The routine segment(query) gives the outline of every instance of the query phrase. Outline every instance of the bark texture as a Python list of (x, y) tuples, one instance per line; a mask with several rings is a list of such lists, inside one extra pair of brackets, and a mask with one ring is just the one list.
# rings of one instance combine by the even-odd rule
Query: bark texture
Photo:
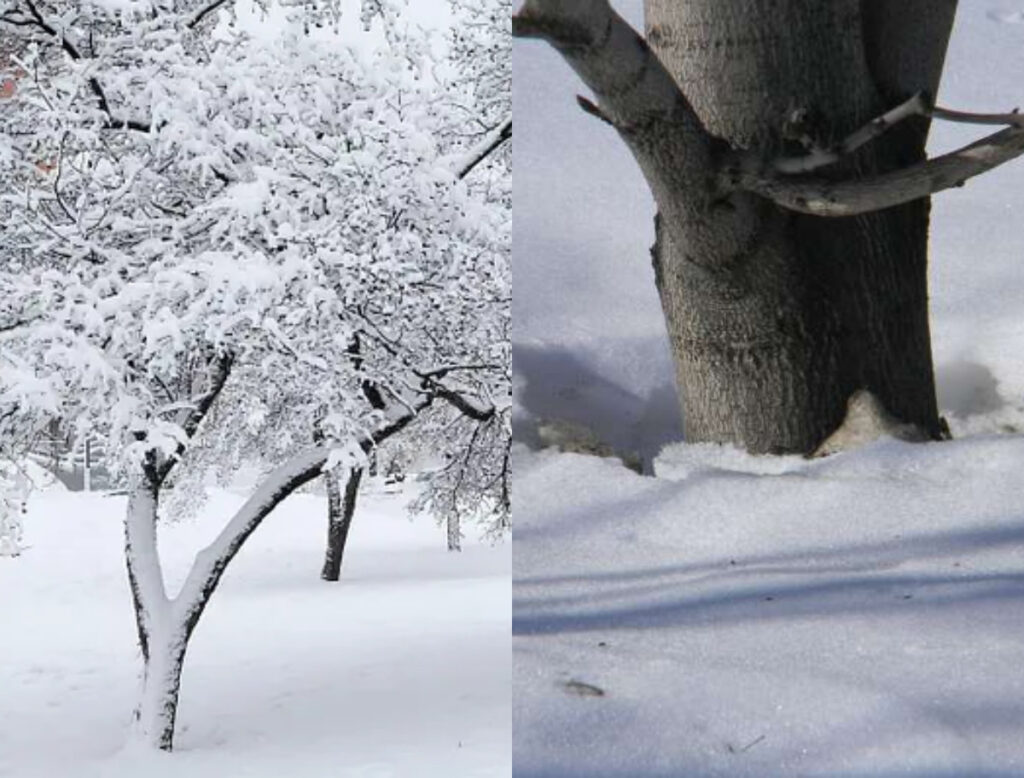
[[(676, 361), (687, 439), (739, 444), (755, 452), (810, 452), (842, 422), (848, 398), (859, 389), (869, 389), (894, 416), (940, 437), (931, 358), (927, 303), (928, 199), (856, 217), (828, 219), (796, 213), (742, 191), (670, 231), (660, 219), (652, 259)], [(883, 12), (887, 2), (865, 2), (873, 10), (864, 14), (859, 0), (813, 4), (792, 0), (768, 3), (757, 0), (647, 0), (647, 40), (674, 77), (705, 128), (731, 150), (754, 150), (766, 158), (792, 151), (796, 137), (810, 138), (825, 148), (917, 90), (935, 91), (952, 15), (902, 56), (922, 66), (915, 69), (891, 62), (899, 34)], [(899, 126), (832, 171), (836, 176), (871, 175), (923, 160), (927, 121), (919, 116)], [(748, 215), (739, 231), (732, 219), (720, 219), (715, 211), (739, 209)], [(717, 223), (727, 235), (715, 236)]]
[[(957, 0), (771, 0), (646, 0), (646, 38), (633, 32), (606, 0), (525, 0), (512, 25), (516, 36), (541, 38), (553, 45), (595, 94), (596, 103), (580, 97), (580, 105), (614, 127), (635, 156), (658, 207), (653, 264), (674, 354), (688, 440), (731, 443), (755, 452), (810, 452), (841, 424), (849, 397), (866, 390), (898, 421), (916, 426), (931, 440), (944, 436), (935, 398), (928, 319), (927, 270), (928, 194), (962, 182), (1024, 153), (1024, 122), (1016, 115), (968, 115), (933, 107)], [(924, 147), (931, 115), (950, 120), (1009, 125), (1007, 129), (935, 160), (925, 160)]]
[(453, 512), (447, 517), (446, 527), (447, 545), (448, 551), (461, 551), (461, 540), (462, 536), (461, 529), (461, 523), (458, 514)]
[(335, 582), (339, 580), (344, 553), (357, 501), (359, 488), (363, 472), (363, 468), (354, 468), (348, 471), (343, 495), (341, 491), (338, 474), (332, 470), (325, 473), (325, 481), (328, 499), (328, 532), (325, 556), (321, 577), (324, 581)]

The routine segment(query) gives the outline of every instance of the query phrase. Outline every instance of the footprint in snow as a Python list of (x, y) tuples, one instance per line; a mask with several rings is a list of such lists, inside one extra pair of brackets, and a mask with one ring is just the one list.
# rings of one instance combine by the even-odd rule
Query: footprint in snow
[(1014, 24), (1024, 24), (1024, 11), (1013, 11), (997, 9), (991, 9), (986, 14), (988, 18), (999, 23)]
[(568, 694), (581, 697), (601, 697), (605, 695), (605, 691), (599, 687), (591, 684), (576, 680), (570, 680), (565, 682), (560, 683), (561, 688)]

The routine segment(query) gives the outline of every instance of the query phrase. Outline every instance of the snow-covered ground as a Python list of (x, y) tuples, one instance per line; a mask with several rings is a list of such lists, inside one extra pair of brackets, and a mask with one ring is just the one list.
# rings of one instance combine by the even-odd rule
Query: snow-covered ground
[(662, 478), (643, 478), (609, 461), (582, 456), (520, 453), (517, 464), (514, 774), (525, 776), (1024, 776), (1024, 497), (1021, 486), (1024, 440), (1019, 436), (978, 436), (943, 445), (880, 443), (858, 452), (809, 463), (799, 458), (770, 462), (693, 446), (670, 447), (656, 464)]
[[(122, 751), (140, 666), (122, 548), (124, 498), (49, 491), (36, 494), (25, 520), (25, 554), (15, 559), (0, 559), (0, 775), (15, 778), (102, 778), (177, 776), (196, 778), (451, 776), (504, 776), (510, 771), (509, 548), (467, 540), (463, 554), (447, 553), (444, 535), (428, 517), (409, 520), (403, 507), (408, 495), (371, 492), (363, 498), (354, 521), (341, 582), (327, 585), (318, 578), (326, 526), (325, 499), (309, 495), (293, 496), (265, 521), (233, 562), (196, 632), (185, 665), (175, 753), (139, 755)], [(242, 497), (218, 491), (197, 520), (165, 528), (160, 538), (171, 592), (179, 585), (195, 551), (211, 539)]]
[[(758, 459), (717, 448), (683, 445), (668, 350), (647, 249), (653, 239), (653, 206), (629, 153), (609, 128), (578, 110), (572, 97), (583, 88), (549, 46), (518, 41), (514, 52), (516, 125), (515, 282), (516, 457), (513, 733), (515, 774), (524, 778), (678, 776), (892, 776), (999, 778), (1024, 775), (1024, 327), (1024, 163), (1017, 161), (934, 200), (931, 281), (934, 347), (941, 405), (958, 439), (950, 443), (912, 446), (889, 441), (826, 460)], [(1000, 111), (1024, 104), (1024, 1), (962, 0), (939, 102), (963, 110)], [(535, 450), (538, 418), (579, 422), (622, 453), (638, 453), (658, 477), (640, 477), (615, 461)], [(933, 131), (932, 150), (938, 153), (985, 133), (985, 129), (938, 124)], [(641, 23), (640, 1), (614, 3), (633, 23)]]

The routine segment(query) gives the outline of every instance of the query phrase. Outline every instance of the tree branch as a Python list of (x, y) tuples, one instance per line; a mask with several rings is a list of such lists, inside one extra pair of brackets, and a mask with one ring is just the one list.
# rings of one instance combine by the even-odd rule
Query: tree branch
[(376, 430), (367, 438), (362, 439), (359, 444), (363, 451), (367, 453), (377, 445), (406, 428), (418, 415), (432, 404), (434, 397), (427, 397), (419, 404), (406, 413)]
[[(0, 17), (0, 22), (18, 26), (33, 26), (53, 38), (58, 40), (63, 51), (74, 61), (79, 62), (86, 59), (74, 43), (50, 24), (46, 20), (36, 6), (34, 0), (24, 0), (31, 17), (17, 20), (6, 16)], [(90, 77), (87, 82), (91, 91), (96, 98), (100, 110), (107, 116), (106, 129), (127, 129), (147, 133), (151, 131), (151, 125), (140, 121), (121, 119), (115, 116), (111, 108), (105, 92), (96, 77)]]
[(833, 148), (812, 147), (810, 153), (801, 156), (776, 158), (772, 162), (772, 168), (779, 173), (793, 174), (810, 172), (836, 163), (862, 146), (882, 135), (894, 125), (914, 116), (928, 115), (929, 103), (924, 93), (917, 93), (913, 97), (865, 125), (848, 136)]
[[(330, 443), (315, 446), (293, 457), (273, 471), (251, 497), (241, 507), (213, 541), (196, 555), (196, 559), (172, 605), (175, 615), (174, 622), (183, 624), (186, 640), (190, 636), (226, 568), (245, 542), (271, 512), (300, 487), (320, 475), (334, 446)], [(406, 414), (359, 441), (360, 447), (367, 453), (378, 443), (405, 428), (432, 400), (427, 399), (411, 413)]]
[(463, 162), (457, 174), (457, 179), (462, 180), (480, 164), (512, 138), (512, 118), (508, 117), (494, 130), (490, 133), (481, 146), (473, 150), (469, 155), (469, 159)]
[(992, 114), (985, 114), (964, 112), (947, 109), (934, 105), (929, 112), (932, 117), (952, 122), (979, 125), (995, 125), (1024, 126), (1024, 115), (1019, 114), (1019, 108), (1008, 113)]
[(8, 333), (25, 327), (41, 319), (41, 314), (33, 317), (18, 320), (11, 322), (7, 322), (0, 324), (0, 334)]
[[(429, 401), (436, 397), (442, 399), (466, 415), (477, 420), (485, 420), (493, 416), (495, 412), (493, 406), (481, 409), (460, 393), (444, 385), (440, 379), (453, 370), (467, 368), (469, 366), (454, 366), (434, 369), (427, 371), (417, 370), (411, 366), (395, 345), (390, 342), (380, 333), (378, 327), (361, 311), (360, 316), (368, 325), (378, 330), (377, 334), (370, 332), (364, 333), (380, 345), (390, 354), (402, 360), (419, 380), (421, 386)], [(485, 365), (480, 368), (488, 368), (493, 366)]]
[(233, 0), (215, 0), (194, 14), (185, 25), (187, 29), (193, 29), (199, 25), (205, 18)]
[[(713, 173), (712, 150), (715, 142), (672, 77), (642, 37), (604, 0), (527, 0), (513, 20), (514, 36), (543, 39), (554, 47), (594, 93), (597, 103), (584, 102), (584, 106), (616, 128), (638, 161), (667, 225), (695, 224), (715, 196), (707, 181)], [(689, 198), (677, 197), (681, 191), (693, 193)]]
[[(230, 374), (234, 361), (234, 355), (229, 352), (217, 357), (214, 362), (214, 367), (207, 392), (199, 398), (180, 425), (188, 439), (193, 438), (202, 422), (222, 390)], [(157, 488), (164, 483), (173, 468), (185, 451), (185, 445), (180, 443), (173, 456), (169, 457), (155, 467), (153, 475)]]
[(279, 467), (265, 479), (264, 483), (238, 510), (212, 543), (197, 554), (195, 561), (172, 605), (175, 614), (174, 623), (183, 625), (185, 641), (190, 636), (227, 566), (245, 542), (274, 508), (301, 486), (319, 476), (330, 454), (331, 445), (316, 446), (296, 456)]
[[(365, 377), (360, 379), (360, 390), (364, 397), (372, 408), (379, 411), (386, 411), (387, 405), (377, 383)], [(360, 333), (357, 331), (346, 349), (354, 369), (357, 373), (361, 373), (364, 361)]]
[[(756, 171), (743, 163), (727, 165), (718, 178), (725, 190), (743, 190), (762, 196), (787, 209), (819, 216), (840, 217), (873, 212), (905, 203), (954, 187), (962, 186), (966, 181), (1024, 154), (1024, 117), (1016, 112), (1005, 114), (974, 114), (924, 106), (920, 98), (913, 98), (876, 121), (881, 123), (877, 132), (869, 125), (850, 136), (842, 146), (854, 141), (848, 149), (840, 148), (831, 153), (812, 154), (805, 158), (778, 160), (768, 166), (777, 172)], [(861, 180), (834, 181), (808, 177), (784, 177), (785, 172), (811, 170), (834, 162), (891, 126), (893, 114), (900, 120), (916, 114), (971, 124), (1007, 124), (1011, 126), (952, 152), (900, 169)]]
[(486, 421), (492, 418), (496, 411), (493, 405), (484, 408), (480, 408), (462, 394), (447, 387), (432, 375), (421, 375), (425, 390), (446, 402), (467, 417), (479, 421)]

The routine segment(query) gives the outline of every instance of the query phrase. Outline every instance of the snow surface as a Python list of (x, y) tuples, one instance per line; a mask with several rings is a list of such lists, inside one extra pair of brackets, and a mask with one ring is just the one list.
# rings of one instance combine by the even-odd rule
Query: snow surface
[[(584, 89), (557, 55), (542, 43), (517, 41), (514, 49), (516, 144), (514, 355), (516, 398), (513, 729), (515, 774), (524, 778), (678, 776), (894, 776), (1000, 778), (1024, 775), (1024, 351), (1024, 162), (1017, 161), (934, 199), (931, 258), (932, 331), (940, 404), (958, 440), (918, 446), (888, 441), (821, 461), (754, 457), (718, 447), (683, 445), (666, 337), (647, 250), (653, 239), (653, 205), (634, 162), (611, 130), (578, 110), (572, 96)], [(939, 103), (962, 110), (1002, 111), (1024, 102), (1018, 75), (1024, 68), (1024, 1), (961, 1)], [(537, 450), (537, 423), (553, 419), (581, 424), (623, 455), (638, 453), (656, 478), (638, 476), (614, 460)], [(942, 152), (985, 134), (987, 129), (937, 123), (931, 151)], [(614, 3), (635, 25), (643, 18), (640, 0)]]
[[(175, 751), (172, 755), (125, 752), (124, 743), (141, 666), (123, 560), (122, 540), (125, 497), (50, 491), (33, 496), (25, 522), (26, 553), (0, 565), (0, 775), (15, 778), (101, 778), (181, 776), (196, 778), (451, 776), (504, 776), (510, 771), (509, 547), (467, 540), (463, 554), (447, 553), (444, 534), (426, 516), (409, 522), (404, 507), (409, 495), (372, 492), (363, 496), (354, 521), (341, 582), (332, 585), (319, 580), (326, 524), (326, 500), (312, 495), (293, 496), (263, 523), (230, 566), (192, 640), (184, 672)], [(211, 541), (243, 497), (217, 491), (198, 520), (163, 528), (160, 540), (170, 593), (178, 591), (196, 550)]]
[[(1024, 441), (1020, 436), (980, 436), (947, 444), (878, 443), (858, 452), (810, 462), (790, 461), (786, 472), (762, 459), (704, 451), (705, 468), (695, 469), (693, 447), (671, 447), (655, 464), (662, 478), (642, 478), (607, 459), (520, 451), (517, 460), (514, 727), (514, 773), (524, 776), (822, 776), (827, 775), (1024, 776), (1024, 504), (1019, 483)], [(604, 696), (580, 695), (579, 683), (601, 689)]]

